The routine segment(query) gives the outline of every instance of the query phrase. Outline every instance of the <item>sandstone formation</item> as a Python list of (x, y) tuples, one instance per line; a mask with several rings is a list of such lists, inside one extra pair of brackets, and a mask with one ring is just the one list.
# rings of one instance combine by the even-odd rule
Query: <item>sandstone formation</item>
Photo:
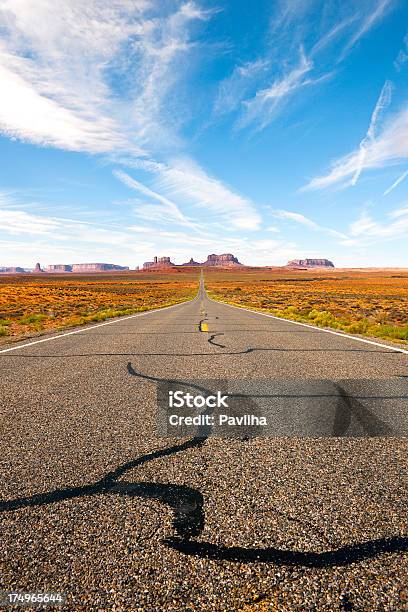
[(72, 272), (72, 265), (61, 264), (57, 264), (55, 265), (48, 265), (46, 268), (46, 272), (51, 273), (55, 273)]
[(334, 264), (328, 259), (312, 259), (306, 258), (308, 259), (298, 259), (292, 260), (288, 262), (287, 267), (308, 268), (335, 268)]
[(192, 258), (187, 262), (182, 264), (182, 266), (200, 266), (223, 267), (233, 267), (242, 265), (234, 255), (228, 253), (219, 255), (213, 254), (208, 255), (206, 261), (201, 263), (196, 261)]
[(242, 265), (234, 255), (229, 253), (220, 255), (212, 254), (208, 255), (207, 260), (201, 265), (206, 266), (231, 267), (239, 266)]
[(171, 262), (170, 257), (159, 257), (155, 256), (153, 261), (145, 262), (143, 264), (143, 268), (144, 270), (149, 269), (159, 269), (164, 268), (173, 267), (175, 264)]
[(117, 271), (129, 270), (129, 267), (112, 264), (102, 263), (83, 263), (79, 264), (72, 264), (72, 272), (78, 272), (82, 273), (91, 272)]
[(33, 273), (41, 273), (44, 271), (41, 268), (40, 263), (36, 263), (35, 267), (33, 271)]

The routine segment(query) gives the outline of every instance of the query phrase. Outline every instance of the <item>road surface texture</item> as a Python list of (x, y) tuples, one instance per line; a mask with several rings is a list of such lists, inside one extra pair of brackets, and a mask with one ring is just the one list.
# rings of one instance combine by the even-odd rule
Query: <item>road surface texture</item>
[(156, 436), (156, 386), (158, 380), (201, 380), (334, 379), (403, 380), (407, 375), (408, 355), (386, 347), (375, 346), (213, 302), (200, 290), (196, 299), (189, 303), (80, 330), (74, 334), (0, 351), (2, 432), (1, 468), (1, 590), (66, 593), (65, 610), (405, 610), (408, 605), (407, 572), (407, 440), (398, 436), (303, 438), (165, 438)]

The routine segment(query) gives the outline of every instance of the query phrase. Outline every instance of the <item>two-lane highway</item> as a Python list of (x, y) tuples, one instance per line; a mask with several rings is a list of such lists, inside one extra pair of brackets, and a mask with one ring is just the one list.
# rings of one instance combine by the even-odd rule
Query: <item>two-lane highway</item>
[(407, 569), (402, 552), (407, 549), (406, 488), (406, 439), (397, 437), (405, 428), (406, 398), (398, 398), (398, 417), (385, 438), (377, 427), (376, 437), (278, 438), (274, 437), (183, 439), (159, 438), (156, 433), (156, 385), (159, 380), (295, 381), (356, 379), (385, 382), (406, 380), (408, 356), (389, 346), (380, 346), (209, 301), (202, 285), (195, 300), (163, 310), (116, 320), (0, 350), (2, 437), (1, 466), (2, 590), (65, 592), (67, 597), (66, 609), (87, 609), (172, 610), (353, 609), (402, 609)]

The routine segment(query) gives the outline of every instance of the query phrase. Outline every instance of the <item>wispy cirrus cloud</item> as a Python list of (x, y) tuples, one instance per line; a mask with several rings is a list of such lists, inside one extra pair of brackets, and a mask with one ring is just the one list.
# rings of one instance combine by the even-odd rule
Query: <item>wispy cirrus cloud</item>
[(386, 220), (381, 222), (374, 219), (367, 209), (362, 212), (358, 218), (349, 225), (346, 232), (341, 232), (321, 225), (302, 214), (290, 211), (282, 210), (273, 211), (272, 216), (301, 225), (311, 230), (323, 233), (338, 239), (338, 244), (345, 246), (365, 245), (374, 243), (379, 240), (385, 240), (401, 238), (408, 234), (408, 205), (405, 204), (392, 211), (386, 216)]
[(270, 60), (263, 58), (251, 62), (247, 62), (236, 66), (230, 75), (221, 81), (218, 87), (218, 91), (214, 105), (214, 111), (215, 115), (222, 115), (238, 109), (246, 96), (250, 94), (251, 89), (256, 82), (265, 74), (270, 64)]
[(153, 186), (157, 192), (164, 193), (165, 197), (177, 202), (181, 206), (187, 206), (190, 212), (197, 211), (208, 211), (212, 218), (228, 224), (225, 226), (234, 229), (257, 230), (260, 226), (261, 219), (253, 202), (230, 188), (218, 179), (210, 175), (191, 159), (185, 157), (176, 159), (171, 163), (164, 163), (142, 159), (125, 162), (131, 166), (144, 170), (153, 175)]
[[(325, 82), (335, 75), (333, 67), (341, 63), (363, 37), (372, 30), (395, 4), (395, 0), (365, 0), (353, 6), (346, 3), (329, 3), (318, 0), (314, 2), (307, 0), (287, 0), (275, 3), (270, 20), (269, 32), (270, 44), (266, 43), (264, 53), (235, 66), (230, 74), (220, 84), (214, 108), (215, 114), (221, 115), (231, 111), (238, 115), (234, 123), (235, 129), (253, 128), (255, 132), (262, 130), (287, 109), (288, 105), (305, 87), (316, 86)], [(323, 17), (319, 23), (315, 18), (319, 8)]]
[(282, 210), (278, 210), (273, 213), (274, 216), (278, 218), (283, 219), (289, 220), (313, 229), (317, 229), (319, 227), (318, 224), (313, 221), (302, 214), (290, 211)]
[(315, 56), (328, 47), (337, 39), (354, 23), (358, 22), (358, 14), (352, 14), (344, 17), (345, 18), (341, 17), (339, 21), (337, 22), (315, 42), (310, 52), (311, 57)]
[(313, 69), (313, 63), (305, 55), (303, 48), (300, 51), (300, 59), (298, 65), (280, 78), (277, 79), (269, 86), (256, 92), (253, 98), (243, 101), (243, 112), (237, 124), (237, 128), (241, 129), (256, 122), (256, 130), (262, 130), (270, 123), (282, 103), (287, 101), (288, 97), (291, 96), (300, 89), (318, 82), (306, 76)]
[(154, 205), (142, 202), (135, 206), (135, 212), (140, 216), (147, 219), (153, 219), (163, 221), (176, 222), (196, 230), (198, 229), (196, 225), (188, 219), (174, 202), (149, 188), (126, 173), (121, 170), (114, 170), (113, 173), (120, 181), (130, 188), (146, 196), (152, 200), (158, 201), (160, 205)]
[(399, 176), (392, 184), (391, 186), (384, 191), (383, 196), (385, 196), (392, 192), (401, 182), (405, 180), (405, 179), (408, 175), (408, 170), (407, 170)]
[(363, 156), (360, 148), (334, 162), (330, 171), (326, 174), (312, 179), (301, 191), (324, 189), (338, 185), (349, 185), (353, 178), (359, 175), (363, 166), (367, 169), (381, 168), (388, 165), (400, 163), (408, 157), (408, 105), (386, 121), (382, 130), (377, 136), (364, 141)]
[(344, 239), (348, 237), (343, 233), (333, 229), (320, 225), (304, 215), (296, 212), (284, 210), (274, 210), (272, 213), (274, 217), (293, 222), (304, 226), (312, 230), (322, 232), (333, 236), (337, 238)]
[(4, 0), (0, 6), (0, 78), (3, 86), (0, 101), (0, 131), (9, 136), (42, 145), (93, 153), (105, 153), (119, 150), (138, 155), (145, 146), (157, 141), (159, 134), (164, 138), (173, 138), (166, 121), (167, 108), (163, 108), (163, 100), (177, 81), (184, 69), (176, 63), (190, 50), (190, 25), (195, 21), (208, 18), (191, 0), (178, 4), (174, 10), (161, 14), (160, 6), (148, 0), (118, 0), (108, 3), (97, 0), (88, 0), (85, 4), (76, 0), (40, 0), (34, 9), (31, 0)]
[(367, 12), (363, 12), (360, 22), (355, 32), (351, 36), (345, 45), (340, 58), (343, 59), (348, 53), (358, 42), (365, 35), (384, 17), (387, 11), (391, 8), (394, 3), (394, 0), (380, 0), (375, 4), (371, 3)]
[(11, 210), (2, 208), (0, 211), (1, 219), (1, 227), (2, 231), (15, 235), (24, 234), (35, 235), (39, 236), (52, 235), (56, 230), (60, 229), (60, 224), (55, 218), (45, 217), (33, 214), (20, 210)]
[(351, 180), (352, 185), (356, 184), (364, 167), (364, 165), (368, 150), (375, 140), (378, 124), (381, 119), (381, 117), (391, 102), (392, 90), (393, 87), (391, 81), (386, 81), (384, 84), (378, 99), (371, 117), (370, 124), (365, 137), (360, 143), (359, 150), (358, 163), (354, 174)]
[(403, 45), (398, 54), (397, 57), (394, 62), (394, 66), (397, 71), (400, 71), (408, 61), (408, 31), (404, 38)]
[(381, 240), (387, 240), (401, 238), (408, 236), (408, 206), (405, 205), (387, 214), (390, 221), (380, 222), (373, 219), (366, 210), (361, 214), (359, 218), (350, 225), (349, 230), (350, 238), (343, 243), (347, 245), (359, 244), (367, 244)]
[(72, 263), (80, 261), (89, 261), (89, 253), (92, 252), (92, 258), (99, 258), (111, 260), (114, 251), (116, 260), (121, 259), (125, 264), (129, 261), (129, 256), (136, 257), (153, 248), (153, 244), (148, 237), (136, 241), (133, 233), (115, 225), (79, 221), (75, 219), (51, 215), (39, 214), (22, 210), (0, 208), (2, 234), (0, 244), (1, 259), (0, 266), (18, 265), (32, 267), (40, 256), (43, 264), (54, 263)]

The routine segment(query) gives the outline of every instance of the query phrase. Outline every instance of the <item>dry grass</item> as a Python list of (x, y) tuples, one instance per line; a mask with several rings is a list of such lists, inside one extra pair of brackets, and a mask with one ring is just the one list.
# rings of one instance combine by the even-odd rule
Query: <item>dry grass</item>
[(268, 312), (276, 316), (313, 324), (322, 327), (329, 327), (351, 333), (387, 339), (403, 343), (408, 342), (408, 271), (401, 270), (389, 271), (382, 270), (362, 271), (358, 270), (306, 271), (245, 269), (230, 272), (212, 271), (206, 272), (206, 285), (211, 297), (237, 305)]
[(113, 317), (126, 315), (171, 305), (190, 299), (196, 294), (198, 287), (198, 273), (183, 270), (178, 273), (147, 273), (76, 275), (43, 275), (39, 276), (27, 275), (0, 276), (0, 341), (30, 336), (45, 332), (104, 320)]

